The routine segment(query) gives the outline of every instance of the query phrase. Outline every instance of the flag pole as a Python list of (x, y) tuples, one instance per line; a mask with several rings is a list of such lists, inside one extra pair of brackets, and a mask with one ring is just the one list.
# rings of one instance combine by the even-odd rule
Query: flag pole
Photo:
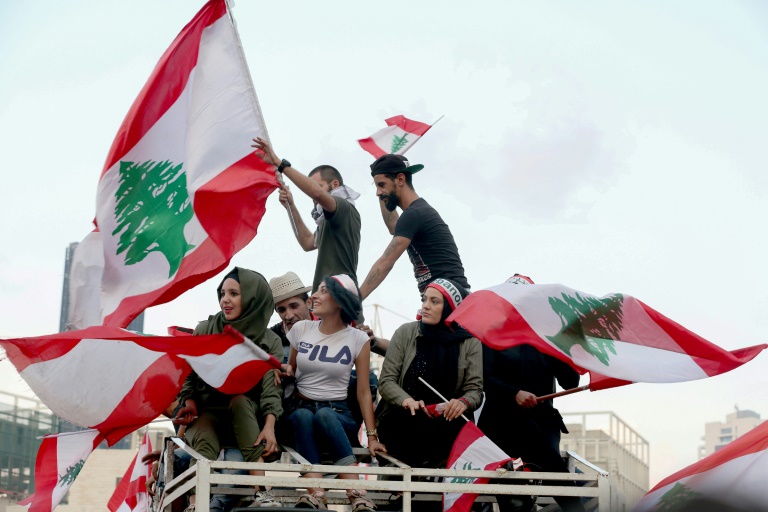
[(537, 402), (547, 401), (558, 397), (584, 391), (589, 389), (589, 385), (582, 386), (563, 391), (545, 395), (540, 397), (536, 397)]
[[(229, 0), (226, 0), (227, 11), (237, 43), (238, 55), (241, 60), (251, 86), (249, 98), (251, 99), (251, 103), (255, 113), (264, 128), (264, 138), (269, 142), (270, 140), (264, 118), (256, 95), (255, 88), (251, 74), (245, 58), (245, 53), (242, 44)], [(289, 206), (285, 206), (295, 235), (298, 239), (298, 232), (295, 220)], [(282, 188), (286, 186), (281, 176), (276, 177)]]
[(439, 121), (445, 117), (445, 115), (441, 115), (437, 120), (430, 125), (430, 128), (437, 124)]
[[(63, 437), (73, 435), (77, 435), (92, 432), (96, 432), (99, 430), (91, 428), (92, 429), (87, 429), (69, 432), (66, 432), (54, 434), (49, 434), (41, 436), (36, 437), (36, 439), (40, 439), (57, 437)], [(175, 422), (173, 418), (160, 418), (148, 422), (145, 426), (156, 423), (166, 422), (168, 421)], [(180, 429), (180, 432), (187, 427), (183, 424)], [(139, 426), (137, 430), (143, 427)], [(197, 415), (193, 418), (197, 419)]]
[[(441, 399), (445, 402), (446, 402), (450, 401), (447, 399), (441, 394), (432, 386), (428, 383), (421, 377), (419, 377), (419, 380), (438, 396)], [(465, 421), (469, 422), (468, 418), (463, 414), (461, 416)]]

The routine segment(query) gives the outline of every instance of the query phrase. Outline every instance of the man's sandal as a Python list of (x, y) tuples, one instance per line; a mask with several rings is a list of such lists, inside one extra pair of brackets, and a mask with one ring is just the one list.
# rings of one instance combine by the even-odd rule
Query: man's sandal
[(301, 495), (298, 499), (295, 505), (296, 508), (304, 508), (320, 510), (327, 510), (326, 500), (324, 492), (316, 492), (314, 493), (309, 493)]
[(350, 501), (352, 509), (352, 512), (365, 512), (369, 511), (371, 512), (376, 511), (376, 506), (367, 496), (365, 490), (353, 490), (347, 491), (347, 496)]

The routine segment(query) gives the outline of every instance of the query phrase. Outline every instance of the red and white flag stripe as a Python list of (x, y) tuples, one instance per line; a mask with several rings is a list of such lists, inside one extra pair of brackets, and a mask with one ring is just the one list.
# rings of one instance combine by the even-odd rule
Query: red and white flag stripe
[(238, 394), (246, 392), (259, 382), (268, 370), (280, 367), (280, 362), (228, 325), (222, 334), (186, 337), (182, 344), (178, 337), (161, 337), (145, 336), (116, 327), (98, 326), (78, 331), (71, 331), (42, 337), (0, 340), (0, 344), (6, 351), (9, 359), (32, 390), (55, 414), (75, 424), (100, 430), (106, 434), (110, 444), (157, 417), (176, 397), (186, 377), (193, 369), (206, 382), (227, 394)]
[(569, 363), (580, 373), (591, 372), (590, 388), (594, 390), (635, 382), (681, 382), (714, 376), (734, 369), (751, 360), (768, 346), (764, 344), (732, 351), (727, 351), (701, 337), (629, 295), (613, 294), (599, 297), (557, 284), (544, 285), (538, 284), (524, 285), (506, 283), (468, 295), (446, 321), (455, 321), (487, 345), (498, 350), (521, 344), (531, 344), (541, 351)]
[(143, 440), (137, 453), (114, 492), (109, 501), (107, 507), (112, 512), (147, 512), (149, 508), (149, 496), (145, 487), (151, 471), (151, 464), (141, 463), (142, 458), (153, 450), (149, 437), (149, 429), (144, 432)]
[(674, 505), (679, 509), (694, 510), (694, 508), (685, 508), (684, 504), (699, 501), (700, 505), (709, 501), (710, 511), (717, 504), (723, 507), (734, 507), (738, 510), (751, 511), (768, 511), (768, 504), (766, 486), (768, 482), (768, 420), (751, 431), (735, 440), (716, 452), (670, 476), (659, 483), (644, 496), (632, 510), (636, 512), (646, 512), (668, 510)]
[(93, 431), (80, 432), (61, 435), (45, 436), (38, 451), (35, 466), (35, 493), (18, 504), (28, 506), (29, 512), (51, 512), (61, 501), (67, 493), (92, 451), (105, 439), (101, 432)]
[(376, 158), (388, 154), (403, 154), (419, 140), (432, 126), (424, 123), (406, 118), (402, 115), (398, 115), (385, 120), (387, 127), (366, 138), (357, 140), (361, 147)]
[[(146, 307), (167, 302), (225, 269), (233, 255), (251, 241), (265, 212), (266, 197), (279, 186), (273, 169), (254, 154), (250, 146), (252, 137), (266, 137), (266, 129), (236, 30), (224, 0), (210, 0), (176, 38), (161, 58), (124, 120), (108, 154), (98, 187), (97, 200), (97, 223), (102, 236), (105, 266), (102, 280), (101, 313), (105, 325), (124, 327)], [(222, 205), (237, 208), (221, 216)], [(138, 166), (145, 170), (128, 172)]]
[[(472, 422), (466, 422), (454, 443), (448, 461), (447, 469), (470, 470), (483, 470), (492, 471), (512, 460), (509, 456), (487, 437)], [(443, 512), (469, 512), (478, 494), (464, 493), (443, 493)], [(463, 483), (483, 484), (488, 482), (489, 478), (478, 478), (470, 479), (467, 483), (466, 478), (460, 478)], [(443, 483), (453, 483), (456, 479), (451, 477), (445, 477)]]

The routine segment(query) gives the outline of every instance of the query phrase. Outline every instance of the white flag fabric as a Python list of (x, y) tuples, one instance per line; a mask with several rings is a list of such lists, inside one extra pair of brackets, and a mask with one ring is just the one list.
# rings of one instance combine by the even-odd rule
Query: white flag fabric
[(90, 454), (105, 439), (99, 431), (85, 431), (60, 435), (45, 436), (38, 451), (35, 467), (35, 494), (18, 504), (28, 506), (29, 512), (50, 512), (61, 502), (78, 475)]
[[(485, 470), (492, 471), (512, 460), (509, 456), (487, 437), (472, 422), (467, 422), (460, 432), (455, 441), (448, 460), (447, 469), (470, 470)], [(443, 512), (469, 512), (477, 494), (465, 493), (443, 493)], [(461, 478), (445, 477), (444, 483), (470, 483), (483, 484), (488, 482), (488, 478)], [(522, 466), (522, 461), (518, 464)]]
[(0, 346), (6, 350), (8, 358), (33, 391), (55, 414), (77, 425), (99, 429), (107, 438), (110, 445), (160, 415), (176, 397), (186, 377), (193, 369), (205, 382), (226, 394), (243, 394), (260, 382), (267, 371), (280, 367), (280, 362), (228, 325), (221, 334), (194, 336), (184, 338), (147, 336), (115, 327), (97, 326), (82, 330), (65, 332), (41, 337), (0, 340)]
[(406, 118), (402, 115), (398, 115), (385, 120), (387, 127), (379, 131), (367, 138), (358, 140), (358, 142), (362, 148), (376, 158), (378, 158), (386, 154), (403, 154), (415, 144), (432, 126), (424, 123)]
[(101, 234), (98, 230), (94, 230), (79, 243), (73, 252), (69, 274), (69, 306), (65, 326), (66, 330), (77, 330), (101, 324), (101, 284), (104, 267), (104, 255)]
[(446, 321), (455, 321), (491, 348), (501, 350), (520, 344), (532, 345), (542, 352), (570, 364), (581, 373), (590, 372), (590, 389), (595, 390), (637, 382), (671, 383), (706, 378), (730, 371), (750, 361), (768, 346), (763, 344), (732, 351), (728, 351), (706, 340), (629, 295), (617, 293), (599, 297), (558, 284), (520, 284), (514, 279), (493, 287), (474, 292), (464, 299)]
[(124, 327), (148, 306), (164, 303), (224, 270), (232, 257), (253, 239), (266, 208), (267, 196), (279, 186), (273, 168), (252, 153), (252, 137), (266, 137), (266, 129), (239, 40), (225, 0), (209, 0), (179, 34), (161, 58), (121, 125), (106, 160), (97, 190), (97, 224), (102, 236), (104, 268), (100, 309), (104, 325)]
[(149, 437), (149, 430), (147, 429), (144, 434), (142, 442), (134, 458), (109, 501), (107, 507), (112, 512), (147, 512), (149, 508), (149, 495), (146, 488), (146, 483), (151, 473), (151, 464), (141, 463), (142, 458), (153, 450)]
[(646, 494), (633, 509), (634, 512), (659, 512), (678, 509), (693, 510), (697, 504), (703, 508), (705, 502), (710, 506), (706, 510), (715, 510), (716, 505), (728, 510), (740, 510), (752, 512), (768, 511), (768, 420), (757, 427), (705, 458), (664, 479)]

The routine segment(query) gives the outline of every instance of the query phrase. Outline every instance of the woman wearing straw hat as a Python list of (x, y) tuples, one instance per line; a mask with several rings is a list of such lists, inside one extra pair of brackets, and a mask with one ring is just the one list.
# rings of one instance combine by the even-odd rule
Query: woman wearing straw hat
[[(285, 422), (292, 432), (296, 450), (312, 464), (319, 464), (321, 460), (318, 442), (329, 448), (334, 465), (352, 465), (357, 462), (352, 450), (352, 441), (356, 438), (359, 425), (354, 419), (346, 401), (348, 384), (353, 365), (359, 375), (369, 375), (370, 348), (368, 335), (350, 325), (358, 316), (362, 307), (357, 286), (348, 275), (342, 274), (325, 278), (312, 297), (314, 314), (320, 321), (299, 321), (287, 334), (291, 347), (288, 372), (295, 372), (296, 389), (286, 408)], [(370, 388), (366, 379), (357, 379), (357, 396), (368, 437), (368, 449), (373, 457), (377, 451), (387, 451), (378, 440)], [(311, 488), (308, 493), (299, 498), (296, 507), (327, 509), (323, 489)], [(375, 505), (365, 496), (365, 491), (351, 490), (347, 492), (354, 512), (375, 509)], [(357, 474), (340, 474), (339, 478), (357, 480)], [(306, 473), (305, 478), (320, 478), (321, 473)]]

